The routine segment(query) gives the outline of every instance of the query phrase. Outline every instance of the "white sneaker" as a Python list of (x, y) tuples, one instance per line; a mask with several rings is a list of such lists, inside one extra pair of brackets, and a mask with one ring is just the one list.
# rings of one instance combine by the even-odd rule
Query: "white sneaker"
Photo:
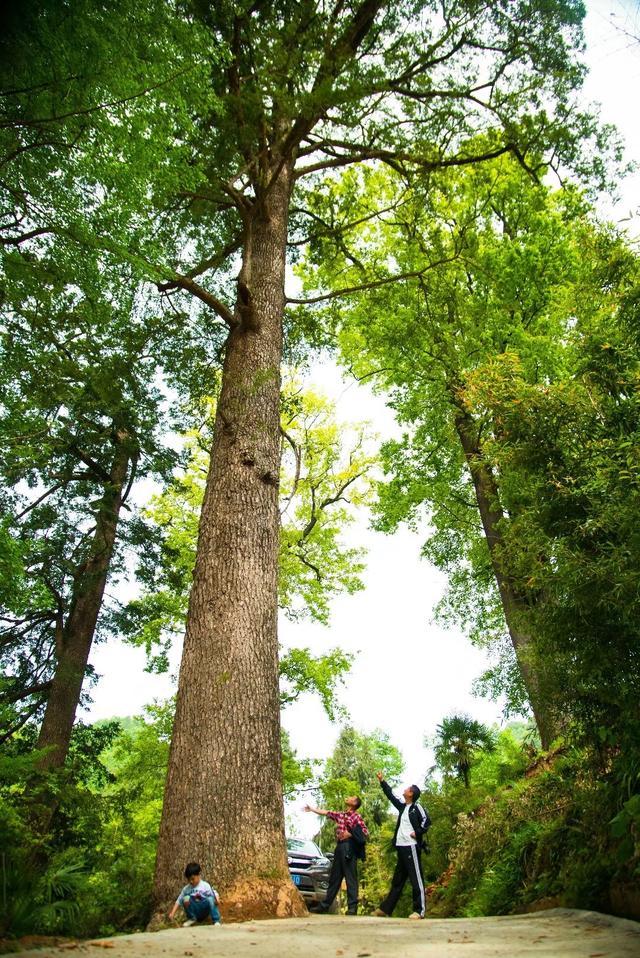
[(196, 921), (191, 919), (187, 919), (189, 920), (184, 921), (182, 927), (190, 927), (195, 925)]
[(422, 919), (423, 916), (416, 912), (414, 912), (409, 915), (409, 919), (417, 920)]

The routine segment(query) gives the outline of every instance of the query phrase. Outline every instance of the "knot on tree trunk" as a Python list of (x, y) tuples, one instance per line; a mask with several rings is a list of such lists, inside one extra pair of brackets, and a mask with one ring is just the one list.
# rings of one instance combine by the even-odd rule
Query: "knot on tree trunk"
[(237, 432), (237, 428), (235, 423), (230, 419), (224, 415), (224, 413), (220, 411), (220, 418), (222, 425), (222, 430), (224, 435), (234, 440), (236, 436)]
[(273, 469), (265, 457), (255, 450), (246, 449), (241, 451), (240, 456), (240, 463), (256, 473), (261, 482), (275, 487), (279, 487), (279, 475), (277, 471)]
[(244, 280), (239, 279), (237, 285), (238, 294), (237, 303), (238, 313), (239, 311), (242, 326), (247, 329), (253, 330), (257, 329), (257, 324), (252, 294), (248, 286)]

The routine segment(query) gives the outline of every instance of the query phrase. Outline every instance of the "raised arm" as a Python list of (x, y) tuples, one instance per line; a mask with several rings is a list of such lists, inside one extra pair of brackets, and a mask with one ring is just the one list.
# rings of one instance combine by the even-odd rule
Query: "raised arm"
[(399, 810), (404, 809), (405, 803), (395, 796), (387, 782), (385, 781), (381, 772), (377, 772), (376, 775), (383, 791), (388, 800)]
[(308, 804), (304, 806), (304, 811), (314, 813), (323, 816), (329, 815), (328, 811), (311, 806)]

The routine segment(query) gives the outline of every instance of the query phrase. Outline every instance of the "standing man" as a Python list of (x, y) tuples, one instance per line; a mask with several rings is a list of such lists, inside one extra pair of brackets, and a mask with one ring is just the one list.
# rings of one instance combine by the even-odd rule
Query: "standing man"
[(430, 826), (431, 822), (428, 814), (418, 802), (421, 792), (416, 785), (408, 786), (403, 793), (404, 802), (395, 796), (380, 772), (376, 772), (377, 777), (386, 796), (399, 812), (394, 835), (393, 843), (397, 853), (397, 862), (389, 892), (378, 908), (372, 913), (376, 916), (386, 917), (392, 914), (408, 877), (411, 883), (413, 891), (413, 911), (409, 918), (414, 919), (421, 919), (425, 917), (426, 899), (420, 857), (423, 845), (422, 837)]
[(345, 812), (328, 811), (305, 805), (305, 811), (328, 817), (336, 822), (336, 845), (325, 899), (318, 905), (318, 910), (327, 913), (339, 890), (344, 877), (347, 888), (347, 915), (357, 915), (358, 893), (357, 860), (365, 858), (365, 844), (369, 833), (363, 820), (357, 811), (361, 805), (359, 796), (352, 796), (345, 799)]

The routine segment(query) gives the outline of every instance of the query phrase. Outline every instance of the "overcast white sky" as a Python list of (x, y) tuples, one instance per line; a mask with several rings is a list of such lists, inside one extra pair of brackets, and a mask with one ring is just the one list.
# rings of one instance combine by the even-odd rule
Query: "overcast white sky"
[[(455, 630), (444, 631), (432, 623), (432, 610), (446, 586), (442, 575), (418, 556), (423, 537), (403, 530), (390, 537), (360, 527), (357, 531), (357, 542), (369, 548), (364, 592), (334, 602), (331, 627), (281, 622), (280, 636), (283, 646), (307, 646), (316, 654), (336, 645), (357, 655), (341, 699), (350, 711), (351, 723), (362, 732), (382, 728), (405, 755), (405, 781), (421, 783), (432, 759), (423, 743), (424, 735), (432, 735), (443, 715), (462, 710), (487, 723), (501, 722), (500, 705), (471, 696), (471, 684), (487, 664), (484, 655)], [(626, 140), (628, 157), (640, 161), (640, 133), (637, 120), (640, 83), (640, 43), (624, 33), (640, 36), (639, 0), (587, 0), (587, 37), (590, 72), (584, 98), (601, 102), (604, 119), (617, 125)], [(137, 714), (155, 698), (164, 698), (174, 690), (170, 677), (145, 674), (143, 653), (113, 641), (95, 648), (90, 661), (102, 677), (93, 694), (93, 704), (83, 720)], [(334, 365), (326, 363), (315, 367), (310, 382), (337, 402), (339, 420), (372, 420), (382, 437), (394, 433), (393, 418), (382, 402), (365, 387), (342, 382)], [(309, 696), (287, 709), (282, 720), (301, 756), (327, 758), (340, 730), (328, 721), (318, 702)], [(640, 175), (634, 172), (621, 187), (621, 203), (606, 212), (616, 221), (633, 214), (632, 230), (637, 236), (640, 207)], [(311, 836), (318, 824), (315, 816), (295, 816), (297, 830)], [(304, 797), (288, 811), (304, 803)]]

